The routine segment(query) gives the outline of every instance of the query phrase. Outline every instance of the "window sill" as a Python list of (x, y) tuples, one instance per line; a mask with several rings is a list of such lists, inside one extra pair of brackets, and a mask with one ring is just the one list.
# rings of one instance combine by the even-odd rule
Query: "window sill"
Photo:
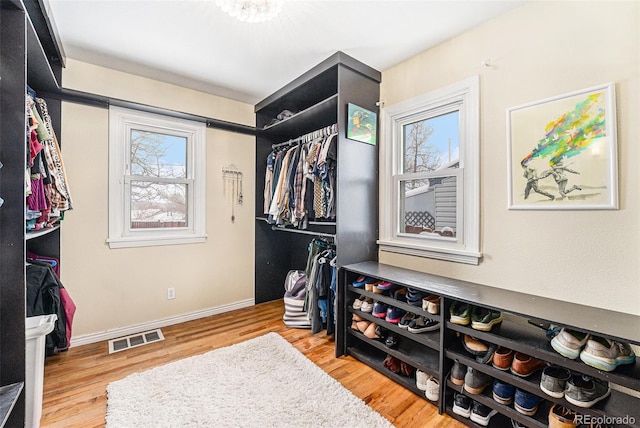
[(454, 249), (449, 249), (416, 245), (391, 241), (378, 240), (379, 250), (396, 253), (420, 257), (430, 258), (467, 264), (478, 265), (483, 253), (471, 251)]
[(187, 236), (155, 237), (139, 238), (141, 237), (121, 238), (110, 238), (106, 241), (111, 249), (135, 247), (146, 247), (155, 246), (188, 244), (201, 243), (205, 242), (207, 237), (206, 235), (191, 235)]

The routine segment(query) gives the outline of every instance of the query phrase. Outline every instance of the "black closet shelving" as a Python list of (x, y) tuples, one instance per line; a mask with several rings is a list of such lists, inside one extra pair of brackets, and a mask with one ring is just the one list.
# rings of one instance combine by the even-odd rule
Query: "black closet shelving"
[(25, 411), (25, 395), (31, 391), (24, 391), (25, 373), (25, 254), (27, 250), (54, 257), (59, 257), (60, 232), (58, 227), (27, 237), (25, 229), (25, 172), (26, 163), (25, 140), (26, 119), (25, 102), (27, 84), (46, 100), (55, 132), (60, 136), (61, 109), (60, 102), (41, 95), (58, 89), (63, 61), (56, 40), (52, 37), (47, 18), (39, 2), (31, 1), (8, 0), (0, 2), (0, 104), (0, 161), (4, 165), (0, 170), (0, 196), (5, 200), (0, 210), (0, 275), (0, 383), (0, 426), (15, 427), (24, 427)]
[[(294, 269), (303, 270), (307, 264), (308, 246), (314, 236), (334, 241), (337, 246), (337, 266), (377, 258), (378, 196), (378, 147), (347, 139), (345, 132), (347, 121), (347, 104), (352, 103), (375, 112), (379, 94), (380, 73), (341, 52), (337, 52), (255, 106), (257, 135), (256, 150), (255, 302), (259, 303), (282, 298), (284, 293), (284, 280), (288, 271)], [(263, 213), (264, 199), (263, 193), (267, 158), (274, 144), (279, 144), (334, 124), (338, 126), (337, 145), (337, 184), (336, 221), (310, 221), (306, 229), (275, 227), (267, 222), (267, 216)], [(274, 118), (287, 109), (292, 115), (274, 123)]]
[[(337, 355), (351, 355), (415, 392), (415, 384), (407, 385), (408, 379), (398, 379), (382, 366), (379, 355), (385, 352), (434, 376), (440, 381), (440, 400), (436, 404), (440, 413), (446, 413), (469, 426), (476, 427), (481, 425), (453, 413), (453, 400), (456, 393), (463, 394), (499, 412), (490, 420), (489, 427), (500, 428), (511, 425), (510, 418), (527, 427), (539, 428), (548, 426), (548, 413), (554, 403), (569, 408), (581, 415), (599, 418), (628, 417), (624, 426), (640, 427), (640, 358), (632, 365), (622, 366), (611, 372), (601, 371), (587, 365), (579, 359), (571, 360), (556, 353), (551, 346), (545, 330), (538, 325), (544, 323), (565, 326), (615, 340), (640, 345), (640, 317), (481, 285), (368, 261), (345, 266), (339, 271), (339, 295), (338, 323), (343, 329), (337, 336)], [(562, 398), (549, 397), (540, 388), (541, 370), (525, 378), (495, 368), (490, 364), (482, 364), (466, 351), (462, 343), (464, 335), (513, 350), (568, 369), (576, 375), (586, 375), (610, 382), (612, 386), (610, 396), (590, 408), (579, 407)], [(493, 399), (491, 385), (481, 394), (471, 394), (449, 380), (450, 369), (456, 361), (541, 398), (538, 410), (533, 416), (521, 414), (511, 405), (503, 405)], [(440, 330), (430, 333), (412, 334), (375, 317), (353, 309), (353, 302), (362, 295), (419, 314), (438, 319), (440, 323)], [(360, 275), (394, 283), (399, 286), (418, 289), (441, 297), (441, 313), (439, 317), (424, 313), (419, 307), (413, 307), (385, 296), (351, 286)], [(504, 321), (487, 332), (452, 323), (448, 320), (449, 309), (453, 302), (459, 301), (502, 311)], [(370, 339), (350, 327), (353, 314), (387, 328), (399, 336), (397, 347), (387, 348), (380, 340)], [(421, 352), (428, 355), (427, 360), (420, 360)]]

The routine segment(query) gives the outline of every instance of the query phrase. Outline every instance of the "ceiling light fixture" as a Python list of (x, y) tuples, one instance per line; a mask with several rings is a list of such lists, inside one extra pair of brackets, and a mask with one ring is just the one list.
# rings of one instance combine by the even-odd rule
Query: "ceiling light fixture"
[(284, 0), (216, 0), (216, 4), (225, 12), (231, 16), (241, 21), (253, 23), (268, 21), (278, 15), (282, 8)]

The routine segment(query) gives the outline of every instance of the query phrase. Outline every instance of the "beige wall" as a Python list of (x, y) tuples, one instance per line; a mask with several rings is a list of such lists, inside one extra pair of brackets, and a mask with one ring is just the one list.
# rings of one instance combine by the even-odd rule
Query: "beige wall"
[[(254, 205), (255, 137), (212, 129), (207, 130), (207, 185), (206, 243), (199, 244), (120, 249), (110, 249), (106, 243), (108, 235), (108, 110), (71, 103), (63, 103), (62, 143), (66, 170), (72, 193), (74, 209), (66, 214), (61, 233), (62, 281), (77, 305), (73, 329), (74, 336), (90, 335), (237, 304), (251, 304), (254, 296)], [(254, 125), (254, 106), (70, 60), (63, 74), (63, 86), (89, 92), (248, 125)], [(244, 174), (244, 204), (235, 208), (235, 222), (231, 224), (231, 204), (224, 194), (221, 168), (234, 163)], [(176, 300), (166, 300), (167, 287), (176, 287)]]
[[(640, 115), (640, 3), (636, 2), (531, 2), (384, 72), (380, 96), (387, 106), (474, 75), (480, 75), (481, 89), (481, 247), (484, 257), (479, 266), (473, 266), (380, 252), (380, 262), (493, 286), (640, 315), (640, 199), (638, 195), (640, 147), (639, 119)], [(507, 204), (506, 108), (608, 82), (616, 82), (619, 171), (619, 211), (508, 211)], [(494, 66), (487, 68), (480, 63), (489, 58)]]

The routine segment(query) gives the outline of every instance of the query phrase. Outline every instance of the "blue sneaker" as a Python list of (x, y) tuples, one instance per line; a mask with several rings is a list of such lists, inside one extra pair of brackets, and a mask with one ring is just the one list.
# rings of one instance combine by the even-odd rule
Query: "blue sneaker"
[(494, 400), (501, 404), (506, 405), (510, 405), (513, 401), (515, 390), (514, 386), (496, 379), (495, 378), (493, 385), (493, 396)]
[(398, 324), (402, 318), (406, 313), (407, 312), (403, 310), (398, 308), (393, 307), (389, 307), (386, 313), (385, 320), (386, 321), (394, 324)]
[(388, 305), (382, 302), (378, 301), (379, 302), (376, 302), (373, 308), (372, 313), (373, 316), (379, 318), (385, 318), (387, 313)]
[(533, 416), (537, 412), (538, 408), (541, 398), (534, 394), (529, 393), (517, 388), (515, 392), (515, 405), (514, 403), (515, 410), (522, 414), (529, 416)]

